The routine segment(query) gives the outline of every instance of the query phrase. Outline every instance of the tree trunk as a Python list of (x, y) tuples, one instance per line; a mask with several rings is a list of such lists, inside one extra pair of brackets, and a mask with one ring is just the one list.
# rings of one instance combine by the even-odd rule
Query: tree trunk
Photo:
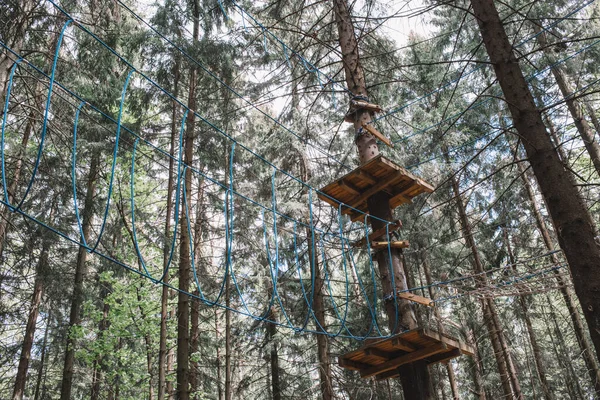
[[(164, 400), (166, 392), (167, 358), (168, 349), (167, 351), (168, 330), (167, 323), (169, 311), (168, 306), (168, 302), (171, 291), (167, 285), (170, 279), (170, 274), (166, 269), (169, 264), (169, 258), (171, 250), (171, 220), (173, 212), (173, 198), (175, 179), (174, 175), (176, 154), (175, 153), (176, 143), (178, 136), (178, 122), (177, 120), (179, 104), (173, 100), (172, 104), (171, 127), (170, 152), (167, 193), (166, 216), (164, 232), (163, 263), (164, 276), (161, 297), (161, 318), (159, 338), (158, 379), (158, 400)], [(174, 97), (178, 97), (179, 90), (180, 68), (180, 58), (176, 57), (173, 73), (174, 78), (173, 89)]]
[(576, 292), (580, 300), (590, 331), (591, 337), (597, 352), (600, 352), (600, 245), (594, 240), (597, 234), (590, 215), (578, 192), (571, 175), (562, 164), (543, 123), (541, 115), (535, 104), (496, 9), (493, 0), (470, 0), (479, 25), (483, 40), (501, 86), (517, 131), (521, 137), (531, 165), (540, 186), (558, 235), (559, 242), (570, 265)]
[(582, 106), (577, 99), (573, 98), (573, 89), (564, 70), (556, 62), (555, 58), (551, 52), (553, 50), (548, 45), (545, 32), (543, 32), (537, 23), (532, 23), (533, 29), (536, 34), (536, 40), (544, 50), (544, 53), (552, 66), (551, 71), (555, 79), (561, 93), (564, 98), (571, 116), (599, 177), (600, 177), (600, 146), (595, 139), (594, 133), (584, 116)]
[(225, 363), (225, 400), (232, 400), (232, 371), (231, 360), (232, 346), (231, 323), (230, 298), (231, 294), (230, 285), (230, 275), (227, 273), (225, 287), (226, 306), (225, 315)]
[(50, 305), (48, 313), (46, 319), (46, 325), (41, 350), (40, 365), (38, 370), (36, 383), (34, 395), (34, 400), (39, 400), (42, 396), (41, 388), (44, 375), (44, 368), (46, 360), (47, 352), (48, 336), (50, 328), (50, 324), (52, 315), (52, 305)]
[[(323, 297), (323, 289), (324, 281), (321, 275), (318, 252), (314, 251), (315, 247), (312, 230), (308, 225), (310, 224), (309, 217), (307, 214), (307, 226), (305, 231), (307, 239), (308, 249), (309, 265), (314, 274), (314, 286), (313, 309), (314, 315), (319, 325), (326, 331), (325, 307)], [(333, 397), (333, 393), (331, 369), (329, 354), (329, 337), (324, 333), (320, 334), (316, 334), (317, 346), (317, 353), (319, 364), (320, 392), (323, 400), (331, 400)], [(303, 181), (308, 182), (311, 176), (308, 163), (304, 154), (299, 154), (302, 160), (301, 165), (302, 168), (301, 175)], [(315, 330), (320, 330), (318, 325)]]
[[(408, 289), (403, 269), (401, 264), (400, 249), (391, 249), (391, 269), (396, 287), (392, 287), (392, 280), (387, 252), (378, 252), (377, 257), (378, 268), (380, 273), (386, 313), (388, 317), (391, 335), (407, 329), (412, 329), (417, 326), (414, 312), (409, 301), (405, 300), (399, 300), (394, 304), (394, 292)], [(354, 96), (368, 96), (364, 73), (359, 56), (358, 45), (350, 15), (347, 0), (333, 0), (335, 18), (339, 36), (339, 43), (341, 48), (343, 65), (348, 88)], [(399, 368), (400, 379), (402, 383), (405, 400), (417, 399), (421, 400), (432, 399), (433, 391), (430, 375), (425, 361), (420, 361)], [(377, 156), (379, 152), (375, 138), (367, 133), (362, 134), (362, 124), (370, 122), (372, 118), (371, 113), (365, 110), (358, 110), (354, 118), (354, 125), (357, 136), (355, 142), (357, 146), (361, 165)], [(373, 230), (383, 227), (384, 223), (378, 219), (389, 221), (393, 220), (392, 211), (389, 205), (389, 194), (381, 192), (370, 197), (367, 202), (369, 213), (379, 219), (371, 218), (371, 225)]]
[(48, 268), (48, 260), (49, 242), (43, 239), (43, 245), (36, 268), (36, 274), (33, 293), (22, 346), (12, 398), (14, 400), (21, 400), (24, 395), (27, 375), (37, 322), (41, 302), (44, 290), (43, 278), (44, 270)]
[[(267, 335), (267, 341), (270, 346), (270, 364), (271, 376), (272, 396), (273, 400), (282, 400), (282, 393), (280, 379), (280, 373), (278, 349), (277, 341), (275, 337), (277, 329), (276, 325), (272, 323), (266, 323)], [(273, 310), (271, 308), (268, 318), (273, 321), (276, 321), (276, 316)]]
[[(91, 391), (90, 400), (98, 400), (100, 397), (100, 391), (102, 379), (102, 361), (105, 355), (99, 355), (94, 361), (93, 365), (92, 382), (92, 386)], [(103, 317), (99, 324), (99, 336), (104, 334), (104, 333), (109, 327), (109, 322), (108, 318), (110, 307), (108, 303), (104, 301), (107, 295), (108, 295), (108, 291), (102, 289), (102, 298), (104, 303), (103, 308)]]
[[(433, 281), (429, 264), (425, 251), (422, 245), (421, 248), (420, 252), (423, 269), (426, 280), (426, 283), (428, 287), (429, 295), (430, 299), (435, 300), (436, 296), (434, 289), (432, 285)], [(452, 393), (453, 400), (459, 400), (460, 397), (456, 380), (453, 368), (450, 361), (445, 364)], [(438, 325), (438, 330), (440, 334), (444, 334), (441, 316), (437, 307), (434, 307), (434, 314), (436, 321)]]
[[(80, 312), (83, 301), (84, 280), (87, 274), (87, 250), (80, 245), (77, 257), (73, 290), (69, 320), (69, 335), (66, 342), (66, 348), (63, 368), (60, 400), (70, 400), (73, 379), (75, 350), (75, 339), (72, 335), (72, 328), (80, 324), (81, 320)], [(82, 232), (86, 242), (88, 242), (91, 228), (91, 224), (93, 216), (93, 205), (95, 196), (96, 182), (99, 176), (98, 170), (101, 156), (97, 153), (93, 153), (90, 168), (82, 218)]]
[(473, 347), (475, 350), (472, 360), (474, 365), (473, 372), (473, 380), (477, 389), (476, 393), (478, 400), (487, 400), (486, 392), (483, 378), (482, 365), (479, 348), (472, 329), (465, 325), (465, 336), (467, 344)]
[[(570, 288), (558, 269), (553, 272), (566, 306), (573, 325), (575, 336), (580, 347), (582, 356), (588, 371), (591, 381), (595, 388), (596, 393), (600, 393), (600, 368), (593, 352), (592, 346), (588, 339), (585, 330), (584, 322), (581, 317), (575, 300)], [(527, 176), (524, 166), (518, 162), (519, 173), (521, 174), (523, 183), (536, 220), (536, 223), (546, 247), (548, 251), (553, 251), (554, 247), (552, 239), (542, 214), (541, 207), (536, 198), (534, 190)], [(560, 260), (556, 254), (552, 254), (551, 259), (554, 265), (560, 265)]]
[[(189, 400), (190, 396), (189, 379), (189, 342), (190, 304), (189, 289), (191, 265), (190, 252), (190, 238), (187, 229), (183, 228), (187, 224), (185, 212), (182, 212), (180, 224), (181, 228), (179, 271), (179, 284), (177, 318), (178, 323), (177, 328), (177, 400)], [(197, 68), (193, 65), (190, 71), (188, 101), (187, 107), (190, 111), (187, 115), (184, 149), (184, 163), (189, 166), (193, 165), (195, 126), (196, 95), (197, 77)], [(194, 0), (192, 5), (193, 25), (193, 43), (197, 44), (199, 37), (199, 18), (200, 12), (198, 0)], [(192, 172), (190, 168), (185, 169), (185, 183), (186, 189), (185, 193), (187, 204), (191, 204), (192, 180)]]
[[(543, 395), (546, 400), (554, 400), (554, 397), (551, 390), (550, 390), (546, 376), (546, 372), (542, 350), (538, 343), (529, 312), (530, 307), (532, 300), (531, 296), (525, 295), (520, 293), (521, 291), (518, 286), (519, 295), (518, 298), (518, 302), (521, 309), (521, 313), (524, 319), (532, 349), (537, 372)], [(517, 272), (516, 265), (516, 260), (513, 253), (509, 237), (506, 228), (503, 228), (503, 233), (509, 259), (511, 265), (514, 272)]]
[[(513, 398), (513, 389), (511, 385), (516, 378), (511, 379), (509, 368), (500, 336), (502, 332), (496, 324), (495, 321), (497, 317), (494, 303), (487, 298), (481, 300), (481, 304), (484, 317), (484, 321), (490, 337), (504, 393), (505, 398)], [(450, 179), (458, 210), (461, 228), (463, 232), (463, 236), (471, 252), (473, 266), (476, 273), (481, 274), (480, 285), (487, 285), (487, 277), (483, 274), (484, 269), (466, 212), (460, 193), (458, 182), (454, 175)], [(517, 393), (514, 395), (518, 398)]]

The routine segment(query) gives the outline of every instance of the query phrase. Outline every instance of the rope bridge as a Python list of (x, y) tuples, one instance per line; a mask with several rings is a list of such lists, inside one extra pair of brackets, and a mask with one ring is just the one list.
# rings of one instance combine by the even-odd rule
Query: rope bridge
[[(10, 212), (18, 214), (40, 225), (89, 252), (142, 276), (155, 283), (180, 291), (164, 280), (173, 264), (178, 234), (184, 228), (190, 237), (198, 239), (193, 223), (200, 215), (187, 200), (190, 189), (182, 177), (190, 170), (213, 202), (211, 208), (215, 232), (210, 250), (216, 261), (209, 263), (202, 261), (202, 249), (192, 243), (190, 254), (195, 291), (186, 293), (208, 306), (227, 308), (224, 296), (226, 279), (230, 279), (239, 304), (229, 309), (260, 321), (267, 321), (300, 332), (310, 332), (360, 340), (371, 337), (387, 337), (385, 314), (379, 304), (382, 295), (373, 261), (375, 251), (391, 253), (391, 247), (395, 240), (396, 221), (383, 221), (386, 231), (380, 239), (385, 245), (375, 249), (367, 239), (362, 249), (353, 246), (357, 239), (369, 236), (367, 224), (351, 221), (343, 215), (348, 209), (366, 221), (367, 215), (361, 210), (342, 203), (274, 164), (218, 126), (197, 110), (192, 109), (121, 55), (55, 3), (49, 0), (67, 19), (59, 34), (50, 73), (46, 73), (42, 68), (1, 42), (0, 46), (13, 58), (2, 115), (0, 152), (3, 193), (2, 202)], [(61, 47), (68, 29), (78, 29), (109, 52), (127, 68), (116, 115), (111, 115), (56, 79)], [(78, 181), (80, 177), (83, 117), (91, 119), (94, 114), (114, 129), (111, 141), (114, 145), (110, 156), (105, 200), (95, 241), (85, 237), (78, 197)], [(136, 183), (150, 177), (139, 173), (140, 154), (160, 167), (160, 160), (173, 161), (175, 165), (174, 216), (166, 215), (174, 221), (171, 238), (164, 238), (169, 248), (168, 261), (162, 266), (151, 261), (160, 245), (152, 247), (148, 236), (140, 233), (151, 230), (150, 223), (136, 221), (136, 204), (145, 199), (136, 193)], [(71, 227), (64, 228), (43, 218), (32, 199), (36, 189), (40, 190), (40, 175), (45, 177), (44, 160), (56, 156), (55, 144), (64, 140), (59, 129), (53, 129), (54, 120), (53, 105), (59, 100), (73, 107), (71, 151), (67, 168), (56, 168), (51, 171), (54, 180), (70, 179), (72, 189)], [(26, 77), (25, 73), (48, 86), (37, 150), (29, 165), (31, 174), (18, 201), (8, 189), (11, 165), (7, 160), (19, 157), (17, 121), (20, 107), (13, 101)], [(176, 104), (182, 115), (178, 125), (178, 141), (174, 152), (167, 151), (156, 141), (136, 132), (125, 123), (130, 86), (148, 85)], [(183, 139), (187, 118), (192, 114), (228, 146), (227, 167), (222, 171), (205, 169), (183, 163)], [(120, 181), (126, 175), (129, 182), (129, 216), (122, 222), (131, 227), (134, 261), (126, 255), (116, 256), (104, 237), (115, 209), (114, 195), (121, 194)], [(264, 202), (255, 194), (246, 194), (236, 172), (237, 159), (248, 159), (270, 174), (270, 199)], [(296, 186), (305, 201), (302, 213), (284, 212), (279, 205), (284, 180)], [(323, 270), (323, 294), (327, 302), (327, 327), (320, 324), (313, 311), (313, 302), (316, 292), (316, 267)], [(507, 280), (494, 283), (498, 288), (548, 275), (548, 266), (515, 278), (513, 283)], [(268, 293), (259, 293), (257, 272), (241, 251), (247, 256), (251, 254), (264, 269), (263, 280)], [(338, 204), (336, 211), (321, 222), (323, 211), (315, 196), (327, 198)], [(244, 235), (248, 230), (256, 232), (262, 239), (261, 248), (248, 243)], [(405, 291), (390, 293), (398, 315), (398, 302)], [(452, 288), (456, 279), (429, 285), (441, 288)], [(271, 309), (277, 309), (282, 318), (273, 321)], [(440, 303), (452, 299), (449, 295), (436, 301)], [(125, 150), (132, 152), (130, 159), (123, 156)]]

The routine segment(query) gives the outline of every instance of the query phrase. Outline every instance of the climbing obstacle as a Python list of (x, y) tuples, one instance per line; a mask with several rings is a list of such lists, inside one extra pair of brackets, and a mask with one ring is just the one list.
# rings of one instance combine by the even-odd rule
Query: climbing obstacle
[[(402, 204), (411, 203), (413, 198), (423, 193), (430, 193), (434, 191), (433, 186), (417, 177), (384, 156), (377, 155), (349, 173), (322, 188), (318, 194), (319, 198), (339, 210), (341, 214), (349, 215), (352, 221), (368, 222), (369, 214), (368, 200), (372, 197), (384, 193), (391, 211)], [(444, 334), (441, 325), (439, 333), (425, 328), (417, 328), (397, 334), (382, 340), (370, 341), (359, 349), (340, 356), (338, 362), (342, 368), (359, 371), (362, 378), (390, 379), (399, 376), (401, 367), (424, 359), (427, 365), (448, 361), (463, 354), (473, 355), (473, 349), (457, 340)], [(389, 251), (391, 263), (391, 251), (400, 252), (411, 244), (406, 240), (393, 240), (391, 234), (402, 227), (402, 223), (398, 220), (385, 222), (384, 226), (374, 230), (363, 238), (354, 242), (351, 247), (358, 248), (366, 245), (375, 252)], [(384, 301), (407, 301), (429, 307), (435, 305), (432, 300), (406, 290), (396, 290), (384, 294)], [(355, 122), (359, 120), (359, 110), (366, 111), (371, 114), (382, 111), (380, 107), (367, 102), (352, 99), (349, 112), (345, 116), (345, 122)], [(369, 134), (392, 148), (394, 144), (368, 122), (358, 129), (358, 134)], [(388, 283), (391, 288), (395, 285)]]
[(338, 364), (343, 368), (360, 372), (361, 378), (369, 378), (374, 377), (378, 380), (399, 377), (399, 367), (412, 363), (423, 360), (429, 365), (437, 363), (444, 363), (463, 354), (471, 356), (474, 354), (474, 349), (457, 339), (428, 329), (418, 328), (381, 340), (377, 340), (366, 344), (359, 349), (343, 355), (338, 358)]
[(390, 196), (389, 205), (393, 209), (403, 204), (411, 203), (413, 198), (423, 193), (430, 193), (434, 190), (433, 186), (417, 177), (384, 156), (380, 155), (358, 167), (342, 177), (320, 189), (318, 194), (319, 198), (336, 208), (342, 206), (341, 214), (349, 215), (354, 222), (363, 219), (368, 212), (367, 200), (372, 196), (380, 192), (385, 192)]

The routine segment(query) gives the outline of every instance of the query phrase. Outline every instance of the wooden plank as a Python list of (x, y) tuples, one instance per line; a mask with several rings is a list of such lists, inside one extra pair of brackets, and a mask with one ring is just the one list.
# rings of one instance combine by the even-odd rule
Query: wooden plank
[(386, 137), (374, 127), (370, 124), (367, 124), (363, 123), (362, 126), (365, 130), (387, 145), (388, 146), (392, 148), (394, 147), (394, 145), (391, 141), (391, 140)]
[(360, 374), (362, 378), (368, 378), (394, 369), (400, 366), (432, 356), (446, 350), (447, 346), (443, 343), (437, 343), (433, 345), (401, 356), (397, 358), (369, 368), (360, 370)]
[(378, 105), (364, 101), (358, 100), (351, 100), (351, 104), (352, 108), (357, 109), (365, 109), (372, 112), (376, 113), (380, 113), (384, 110)]
[(384, 361), (388, 361), (391, 357), (392, 358), (390, 353), (380, 349), (376, 347), (372, 347), (364, 349), (364, 354), (367, 356), (372, 356)]
[(410, 352), (416, 351), (418, 349), (416, 346), (400, 337), (396, 337), (398, 338), (393, 338), (391, 343), (394, 348), (405, 351)]
[(462, 353), (470, 356), (474, 356), (474, 350), (472, 347), (465, 344), (459, 340), (444, 335), (440, 335), (439, 333), (426, 328), (421, 328), (420, 331), (421, 336), (426, 336), (435, 340), (444, 342), (450, 346), (456, 348), (460, 349)]
[(427, 358), (427, 364), (430, 365), (437, 363), (441, 363), (446, 362), (454, 358), (458, 357), (463, 353), (458, 349), (451, 349), (453, 350), (447, 352), (441, 353), (431, 357)]
[(412, 293), (408, 292), (400, 292), (402, 293), (397, 293), (397, 297), (415, 302), (429, 307), (433, 307), (434, 303), (431, 299)]
[(341, 180), (338, 180), (338, 185), (345, 189), (346, 191), (350, 192), (355, 195), (360, 195), (361, 193), (361, 191), (353, 185), (343, 179), (339, 179)]
[(373, 185), (377, 183), (377, 179), (375, 178), (370, 174), (365, 171), (361, 170), (360, 170), (356, 172), (356, 176), (365, 181), (369, 184)]
[(405, 240), (402, 241), (394, 241), (390, 242), (384, 241), (375, 241), (371, 242), (371, 247), (375, 249), (385, 248), (389, 247), (394, 248), (400, 248), (402, 249), (411, 247), (409, 241)]
[(371, 242), (387, 233), (391, 233), (402, 227), (402, 223), (399, 219), (392, 224), (389, 225), (389, 228), (385, 226), (369, 234), (367, 238), (360, 239), (352, 244), (352, 247), (361, 247), (368, 242), (366, 241)]
[(372, 367), (371, 365), (348, 359), (341, 357), (339, 359), (338, 357), (338, 362), (339, 366), (346, 369), (355, 370), (361, 371)]
[(367, 200), (373, 195), (382, 191), (386, 188), (393, 185), (405, 177), (400, 172), (396, 172), (389, 178), (381, 181), (375, 184), (365, 191), (352, 201), (349, 205), (350, 207), (355, 208), (362, 203)]

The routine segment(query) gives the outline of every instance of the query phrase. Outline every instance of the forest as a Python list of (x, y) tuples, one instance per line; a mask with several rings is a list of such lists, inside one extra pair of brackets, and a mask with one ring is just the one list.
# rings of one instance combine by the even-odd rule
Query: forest
[(600, 399), (600, 4), (593, 0), (0, 0), (0, 399), (181, 400), (381, 399), (386, 400)]

